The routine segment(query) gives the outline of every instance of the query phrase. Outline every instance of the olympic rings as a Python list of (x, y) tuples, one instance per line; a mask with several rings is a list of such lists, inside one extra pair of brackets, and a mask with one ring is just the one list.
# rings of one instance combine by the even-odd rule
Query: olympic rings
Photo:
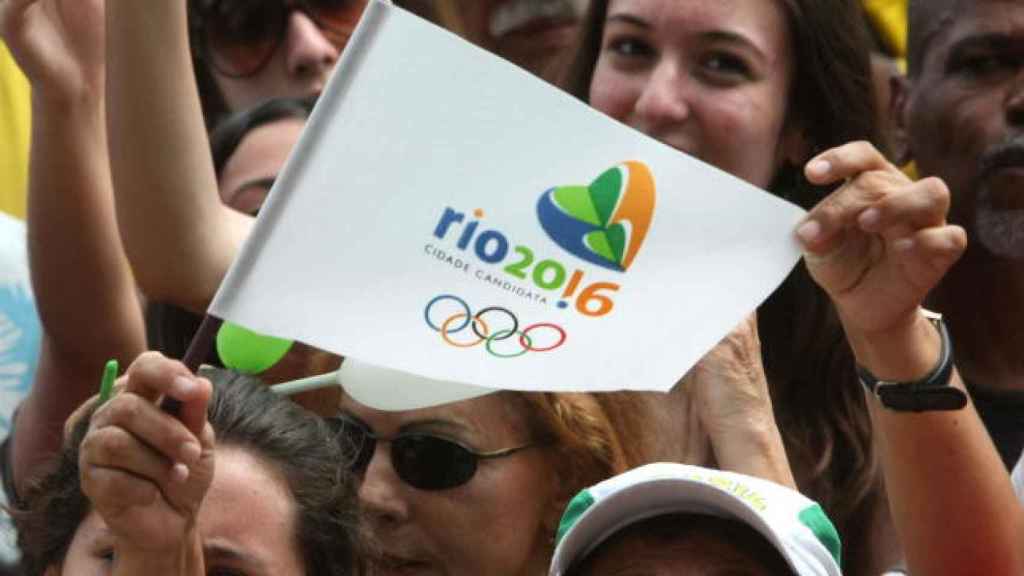
[[(443, 341), (452, 346), (460, 348), (470, 348), (483, 343), (485, 349), (490, 355), (500, 358), (514, 358), (522, 356), (529, 352), (549, 352), (562, 346), (567, 338), (567, 333), (561, 326), (548, 322), (534, 323), (521, 330), (518, 317), (509, 309), (498, 306), (488, 306), (473, 314), (469, 305), (460, 297), (450, 294), (443, 294), (430, 299), (424, 310), (424, 320), (429, 327), (440, 334)], [(451, 300), (462, 308), (464, 312), (457, 312), (448, 317), (439, 326), (430, 318), (434, 305), (446, 300)], [(511, 321), (511, 327), (492, 332), (490, 327), (483, 317), (486, 313), (504, 313)], [(535, 339), (530, 334), (544, 328), (553, 329), (557, 337), (554, 343), (546, 346), (534, 346)], [(517, 335), (521, 350), (513, 352), (503, 352), (495, 350), (494, 343), (508, 339)], [(457, 342), (450, 336), (465, 329), (468, 325), (478, 339), (465, 342)]]
[[(519, 339), (522, 347), (527, 350), (534, 352), (546, 352), (559, 347), (565, 342), (567, 335), (564, 329), (559, 326), (552, 323), (536, 323), (529, 326), (522, 331)], [(533, 348), (531, 339), (527, 335), (531, 330), (545, 327), (552, 328), (560, 334), (558, 341), (554, 344), (543, 348)]]
[[(512, 328), (499, 332), (506, 335), (497, 338), (497, 333), (492, 337), (496, 340), (503, 340), (508, 338), (515, 334), (518, 330), (518, 318), (510, 311), (504, 307), (491, 306), (481, 310), (474, 315), (474, 319), (481, 319), (482, 315), (488, 312), (493, 311), (503, 312), (511, 318), (512, 322)], [(476, 327), (475, 321), (472, 325), (473, 332), (480, 338), (485, 338), (488, 336), (480, 334)]]
[(456, 296), (447, 294), (437, 296), (428, 303), (424, 311), (424, 317), (427, 324), (436, 331), (441, 332), (442, 328), (437, 327), (431, 320), (429, 314), (433, 305), (442, 300), (449, 299), (458, 302), (465, 310), (465, 322), (459, 327), (450, 332), (458, 332), (465, 328), (470, 322), (471, 312), (467, 303), (462, 299)]
[[(495, 340), (505, 339), (517, 333), (517, 331), (505, 330), (495, 334), (487, 339), (485, 347), (491, 355), (501, 358), (513, 358), (521, 356), (530, 351), (529, 347), (524, 346), (522, 350), (518, 352), (510, 354), (504, 354), (496, 352), (492, 349), (492, 342)], [(529, 337), (522, 332), (519, 332), (521, 341), (524, 337), (528, 343), (530, 342)]]
[[(449, 338), (450, 331), (448, 329), (449, 325), (454, 321), (467, 315), (462, 314), (456, 314), (447, 319), (442, 326), (441, 333), (443, 339), (452, 346), (464, 348), (472, 347), (479, 344), (486, 339), (486, 336), (481, 336), (479, 340), (468, 343), (457, 343)], [(485, 332), (489, 332), (489, 329), (482, 319), (477, 318), (473, 318), (474, 332), (478, 333), (475, 329), (476, 322), (479, 322), (483, 327)]]

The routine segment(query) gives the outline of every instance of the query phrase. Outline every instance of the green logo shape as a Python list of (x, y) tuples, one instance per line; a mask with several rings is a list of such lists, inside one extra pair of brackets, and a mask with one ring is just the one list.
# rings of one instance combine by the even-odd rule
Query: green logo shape
[(538, 203), (538, 218), (549, 237), (565, 250), (589, 262), (614, 270), (625, 271), (633, 261), (647, 233), (653, 213), (655, 196), (653, 177), (642, 162), (628, 161), (602, 172), (589, 186), (579, 185), (557, 186), (546, 191)]

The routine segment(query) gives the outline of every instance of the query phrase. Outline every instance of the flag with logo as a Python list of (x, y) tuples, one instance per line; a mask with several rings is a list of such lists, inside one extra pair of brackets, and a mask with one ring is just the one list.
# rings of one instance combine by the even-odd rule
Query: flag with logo
[(479, 390), (504, 389), (557, 391), (666, 390), (780, 283), (800, 256), (792, 232), (803, 211), (613, 120), (520, 69), (397, 7), (372, 1), (247, 242), (212, 304), (210, 313), (260, 333), (306, 342), (384, 371), (376, 374), (393, 396), (421, 386), (429, 397), (437, 381)]

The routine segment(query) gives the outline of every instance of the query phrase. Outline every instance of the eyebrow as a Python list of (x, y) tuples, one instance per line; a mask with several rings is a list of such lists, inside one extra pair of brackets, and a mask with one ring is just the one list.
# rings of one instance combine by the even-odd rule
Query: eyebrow
[[(722, 42), (744, 46), (752, 50), (761, 58), (765, 58), (765, 54), (763, 50), (747, 37), (739, 33), (726, 30), (714, 30), (698, 34), (703, 41)], [(621, 22), (648, 30), (652, 29), (652, 25), (645, 20), (637, 16), (626, 13), (619, 13), (611, 15), (607, 18), (607, 22)]]
[(985, 33), (983, 34), (971, 35), (957, 40), (952, 43), (948, 52), (948, 59), (952, 59), (959, 56), (966, 51), (979, 48), (988, 49), (1004, 50), (1016, 46), (1024, 47), (1024, 37), (1014, 36), (1004, 33)]
[(432, 429), (445, 431), (456, 434), (461, 433), (465, 433), (469, 431), (467, 427), (459, 423), (447, 420), (437, 419), (428, 419), (407, 423), (400, 427), (399, 433), (414, 433), (423, 429)]
[(645, 20), (639, 17), (626, 13), (618, 13), (608, 16), (607, 22), (614, 22), (618, 21), (634, 25), (645, 29), (649, 29), (653, 26)]
[(261, 573), (266, 573), (267, 567), (261, 558), (237, 547), (233, 545), (221, 542), (215, 542), (204, 544), (203, 548), (206, 564), (210, 564), (213, 561), (230, 562), (242, 564), (248, 569)]

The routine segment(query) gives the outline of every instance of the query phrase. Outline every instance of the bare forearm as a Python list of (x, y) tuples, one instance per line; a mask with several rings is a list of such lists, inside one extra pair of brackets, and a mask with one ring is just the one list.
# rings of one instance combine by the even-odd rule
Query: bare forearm
[(142, 290), (153, 298), (167, 300), (195, 309), (203, 309), (212, 297), (252, 223), (250, 219), (230, 211), (220, 203), (191, 63), (186, 24), (186, 2), (178, 1), (137, 2), (128, 0), (107, 1), (108, 109), (112, 173), (116, 188), (118, 217), (126, 250)]
[(28, 202), (28, 246), (36, 301), (46, 337), (52, 341), (55, 352), (75, 363), (99, 366), (109, 357), (131, 360), (144, 349), (145, 340), (141, 314), (132, 276), (118, 236), (106, 151), (105, 131), (101, 103), (82, 101), (59, 110), (43, 102), (42, 95), (33, 98), (34, 116)]
[(747, 428), (737, 428), (737, 433), (726, 442), (717, 442), (714, 446), (717, 463), (720, 468), (766, 479), (796, 490), (797, 486), (787, 457), (780, 433), (772, 417), (762, 424), (751, 422)]
[[(897, 412), (882, 407), (875, 398), (868, 398), (870, 409), (879, 444), (893, 518), (902, 538), (910, 572), (919, 576), (974, 573), (1013, 574), (1024, 572), (1024, 511), (1016, 501), (1009, 478), (972, 404), (959, 411), (915, 413)], [(872, 362), (868, 367), (876, 376), (894, 380), (915, 380), (936, 363), (939, 341), (935, 328), (919, 321), (899, 335), (869, 344), (858, 342), (858, 360)], [(963, 388), (959, 378), (954, 374), (953, 385)]]
[(30, 396), (20, 410), (15, 437), (15, 478), (25, 477), (36, 463), (60, 447), (60, 429), (70, 412), (93, 393), (104, 362), (115, 357), (126, 364), (145, 349), (144, 324), (132, 277), (117, 231), (107, 159), (102, 95), (85, 92), (73, 95), (56, 95), (41, 86), (34, 89), (33, 102), (34, 116), (28, 200), (28, 246), (36, 304), (43, 327), (43, 340), (40, 362)]

